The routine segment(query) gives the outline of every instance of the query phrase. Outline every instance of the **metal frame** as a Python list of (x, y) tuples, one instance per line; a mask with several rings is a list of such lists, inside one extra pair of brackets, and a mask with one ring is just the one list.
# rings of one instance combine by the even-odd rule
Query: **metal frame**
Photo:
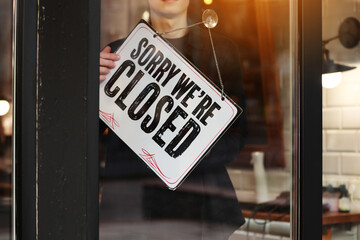
[(13, 239), (94, 239), (98, 239), (98, 80), (100, 4), (98, 0), (65, 1), (61, 2), (48, 0), (17, 0), (15, 4), (15, 34), (14, 94), (16, 101), (14, 112), (14, 200), (14, 226)]
[(297, 108), (293, 109), (296, 111), (299, 128), (295, 139), (298, 149), (295, 153), (298, 160), (294, 167), (295, 173), (293, 177), (296, 185), (296, 194), (295, 199), (297, 203), (293, 220), (293, 230), (295, 238), (303, 240), (318, 239), (322, 239), (322, 97), (321, 74), (322, 64), (321, 41), (322, 33), (321, 20), (322, 14), (321, 1), (307, 0), (298, 0), (298, 66), (298, 72), (299, 85), (297, 101)]
[(13, 128), (13, 205), (13, 239), (22, 239), (24, 235), (29, 239), (35, 239), (35, 156), (35, 87), (36, 65), (36, 3), (33, 1), (19, 1), (15, 1), (14, 18), (14, 77), (13, 88), (14, 95)]

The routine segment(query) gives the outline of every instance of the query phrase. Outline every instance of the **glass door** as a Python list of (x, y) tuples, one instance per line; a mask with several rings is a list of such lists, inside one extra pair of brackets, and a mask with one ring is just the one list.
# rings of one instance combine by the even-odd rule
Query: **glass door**
[[(101, 50), (103, 54), (118, 52), (120, 60), (103, 55), (105, 59), (114, 61), (119, 66), (127, 59), (122, 55), (123, 47), (129, 42), (125, 39), (142, 18), (154, 28), (170, 48), (174, 48), (189, 62), (193, 64), (221, 89), (223, 83), (225, 92), (244, 112), (208, 152), (197, 166), (176, 190), (170, 190), (147, 162), (129, 148), (129, 143), (126, 137), (120, 139), (113, 129), (111, 123), (105, 119), (101, 130), (100, 153), (100, 239), (241, 239), (292, 239), (292, 189), (294, 184), (292, 172), (296, 156), (294, 138), (296, 117), (294, 113), (296, 76), (295, 71), (295, 4), (288, 0), (274, 1), (230, 1), (226, 0), (210, 1), (178, 1), (179, 6), (175, 12), (170, 3), (149, 0), (135, 1), (103, 0), (101, 10)], [(218, 18), (217, 26), (209, 30), (202, 22), (206, 9), (214, 10)], [(153, 82), (151, 73), (146, 67), (144, 59), (153, 57), (144, 42), (143, 62), (145, 78)], [(186, 25), (168, 25), (178, 14), (185, 14)], [(132, 106), (131, 93), (136, 97), (136, 93), (130, 92), (129, 97), (122, 102), (127, 106)], [(139, 123), (147, 116), (152, 116), (151, 109), (139, 119)], [(106, 85), (112, 75), (103, 70), (103, 76), (107, 75)], [(114, 83), (109, 90), (113, 90), (122, 83)], [(213, 52), (212, 43), (218, 60), (217, 66)], [(104, 63), (102, 67), (111, 69), (114, 67)], [(163, 111), (164, 116), (171, 115)], [(121, 86), (118, 95), (122, 94)]]
[[(321, 45), (321, 5), (318, 1), (262, 0), (172, 1), (148, 0), (109, 0), (93, 1), (67, 3), (45, 0), (41, 1), (18, 1), (15, 11), (15, 89), (16, 96), (14, 138), (16, 197), (14, 238), (46, 239), (50, 236), (56, 239), (97, 238), (100, 230), (100, 239), (232, 239), (318, 239), (321, 234), (320, 196), (321, 192), (321, 85), (320, 81)], [(105, 112), (102, 108), (115, 105), (116, 112)], [(118, 119), (119, 111), (126, 116), (128, 122)], [(146, 146), (150, 142), (160, 150), (153, 151)], [(133, 151), (134, 146), (145, 145), (138, 151)], [(101, 7), (101, 32), (98, 16)], [(180, 177), (175, 181), (171, 180), (174, 175)]]

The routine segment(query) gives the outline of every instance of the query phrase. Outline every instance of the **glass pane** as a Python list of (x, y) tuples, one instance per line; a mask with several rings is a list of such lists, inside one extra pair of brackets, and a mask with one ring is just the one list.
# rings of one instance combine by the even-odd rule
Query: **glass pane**
[[(359, 237), (358, 222), (360, 218), (360, 182), (359, 178), (360, 170), (359, 134), (360, 126), (360, 85), (359, 78), (360, 74), (359, 36), (360, 3), (356, 0), (322, 0), (322, 15), (323, 63), (323, 185), (323, 199), (324, 219), (323, 223), (326, 236), (332, 235), (332, 239), (347, 239)], [(339, 216), (345, 215), (344, 221), (340, 221)], [(329, 221), (330, 217), (336, 220), (331, 223)]]
[(0, 0), (0, 21), (2, 24), (2, 29), (0, 33), (0, 44), (3, 48), (0, 52), (0, 146), (0, 221), (0, 239), (10, 239), (11, 225), (11, 184), (12, 162), (12, 98), (12, 28), (12, 1), (8, 1)]
[[(114, 121), (114, 115), (110, 115), (106, 124), (101, 121), (100, 160), (101, 173), (100, 180), (100, 239), (231, 239), (291, 239), (291, 204), (293, 148), (292, 141), (293, 133), (292, 124), (294, 120), (292, 115), (293, 93), (293, 47), (291, 32), (292, 6), (288, 0), (274, 1), (249, 0), (239, 1), (222, 0), (212, 1), (109, 0), (103, 0), (101, 16), (101, 51), (100, 66), (108, 68), (112, 66), (105, 61), (117, 56), (107, 54), (109, 45), (112, 51), (122, 51), (134, 38), (125, 39), (129, 34), (142, 18), (149, 22), (158, 32), (154, 37), (163, 37), (188, 60), (220, 88), (223, 80), (225, 93), (245, 111), (217, 142), (176, 190), (169, 190), (165, 183), (151, 169), (153, 165), (149, 166), (127, 146), (128, 140), (121, 141), (112, 130), (113, 124), (121, 126), (121, 122)], [(170, 63), (167, 67), (163, 56), (145, 41), (139, 45), (138, 51), (144, 49), (136, 63), (143, 66), (144, 75), (155, 82), (156, 70), (162, 66), (163, 73), (171, 72)], [(218, 24), (209, 31), (201, 22), (203, 11), (212, 8), (218, 16)], [(135, 103), (120, 96), (123, 90), (119, 88), (119, 92), (114, 94), (119, 106), (124, 103), (125, 114), (132, 110), (125, 109)], [(194, 89), (185, 102), (198, 98)], [(101, 84), (107, 84), (118, 65)], [(184, 90), (184, 95), (192, 91), (189, 82), (182, 84), (190, 87)], [(211, 42), (214, 46), (220, 74), (220, 79)], [(165, 112), (160, 106), (162, 116), (169, 116), (172, 111)], [(151, 117), (152, 113), (147, 113), (140, 116), (141, 123), (147, 115)], [(120, 60), (114, 61), (121, 65), (125, 60), (120, 53)], [(104, 77), (109, 72), (104, 68), (99, 70)], [(113, 93), (117, 83), (107, 89)], [(164, 148), (171, 139), (167, 134)], [(174, 122), (176, 132), (179, 122)], [(181, 79), (180, 74), (172, 79)], [(136, 47), (133, 51), (135, 61)], [(206, 129), (204, 124), (198, 124)]]

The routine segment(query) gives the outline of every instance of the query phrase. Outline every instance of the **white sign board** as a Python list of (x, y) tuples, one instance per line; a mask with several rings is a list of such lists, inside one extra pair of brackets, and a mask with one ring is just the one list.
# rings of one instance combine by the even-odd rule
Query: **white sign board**
[(120, 60), (116, 62), (116, 66), (108, 75), (107, 79), (100, 84), (100, 117), (163, 181), (171, 189), (175, 190), (230, 125), (240, 114), (242, 110), (232, 102), (229, 98), (221, 99), (221, 94), (217, 87), (200, 72), (160, 36), (154, 36), (155, 32), (147, 23), (141, 21), (130, 34), (116, 53), (120, 55)]

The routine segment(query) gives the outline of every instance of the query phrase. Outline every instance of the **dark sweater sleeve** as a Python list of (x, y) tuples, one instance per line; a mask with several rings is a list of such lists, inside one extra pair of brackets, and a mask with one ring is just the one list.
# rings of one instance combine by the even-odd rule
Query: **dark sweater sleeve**
[(123, 43), (125, 41), (125, 37), (124, 39), (120, 39), (112, 42), (107, 45), (108, 46), (110, 46), (111, 50), (112, 53), (116, 52)]

